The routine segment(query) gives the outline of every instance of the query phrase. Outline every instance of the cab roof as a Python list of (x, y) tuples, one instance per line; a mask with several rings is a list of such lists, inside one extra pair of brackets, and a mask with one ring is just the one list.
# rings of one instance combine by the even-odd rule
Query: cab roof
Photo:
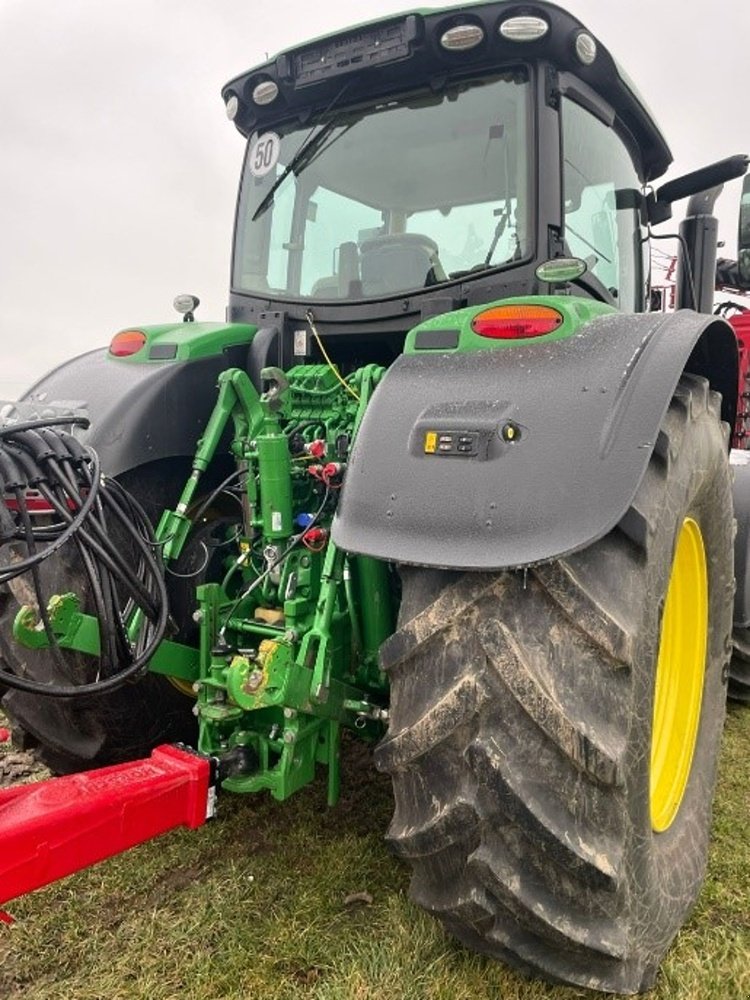
[[(419, 9), (370, 21), (287, 49), (265, 63), (233, 78), (221, 91), (225, 103), (236, 97), (235, 125), (244, 136), (274, 124), (297, 119), (302, 123), (335, 104), (339, 109), (365, 100), (392, 97), (421, 88), (442, 89), (450, 80), (488, 75), (511, 63), (543, 61), (551, 64), (560, 72), (573, 74), (608, 103), (621, 127), (631, 134), (640, 151), (644, 183), (664, 175), (672, 161), (672, 155), (659, 127), (640, 95), (604, 45), (576, 18), (555, 4), (544, 2), (529, 4), (508, 0), (487, 0), (449, 8)], [(501, 35), (500, 26), (515, 18), (536, 18), (548, 27), (535, 40), (517, 40)], [(470, 49), (447, 50), (440, 42), (446, 31), (465, 24), (479, 26), (483, 38)], [(576, 44), (583, 32), (595, 40), (595, 59), (587, 66), (578, 55)], [(252, 95), (260, 83), (276, 83), (279, 93), (267, 104), (258, 104)], [(550, 99), (555, 101), (554, 80), (550, 80)]]

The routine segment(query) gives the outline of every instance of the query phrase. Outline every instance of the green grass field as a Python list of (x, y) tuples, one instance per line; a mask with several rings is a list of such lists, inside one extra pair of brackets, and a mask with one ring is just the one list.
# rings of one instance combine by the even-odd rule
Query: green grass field
[[(17, 921), (11, 928), (0, 925), (0, 999), (5, 1000), (255, 1000), (297, 998), (322, 1000), (571, 1000), (597, 994), (524, 980), (504, 967), (467, 952), (448, 938), (435, 922), (407, 901), (408, 871), (389, 855), (381, 837), (390, 817), (390, 784), (374, 772), (364, 748), (349, 746), (341, 805), (327, 811), (322, 780), (283, 805), (264, 798), (221, 800), (220, 818), (197, 832), (178, 831), (9, 906)], [(729, 710), (708, 878), (697, 908), (669, 954), (652, 998), (660, 1000), (746, 1000), (750, 997), (750, 711)]]

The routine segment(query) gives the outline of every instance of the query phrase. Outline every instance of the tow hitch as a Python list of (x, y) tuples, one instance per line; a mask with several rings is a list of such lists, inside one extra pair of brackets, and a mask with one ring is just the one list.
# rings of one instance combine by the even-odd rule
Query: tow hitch
[[(156, 748), (149, 758), (0, 790), (0, 905), (180, 826), (196, 829), (214, 814), (217, 761), (180, 746), (163, 745)], [(13, 919), (0, 910), (0, 920), (11, 923)]]

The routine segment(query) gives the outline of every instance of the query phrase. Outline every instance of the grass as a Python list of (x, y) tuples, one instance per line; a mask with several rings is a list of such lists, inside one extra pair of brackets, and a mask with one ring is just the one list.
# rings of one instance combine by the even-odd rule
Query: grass
[[(390, 785), (368, 765), (366, 750), (353, 745), (345, 762), (343, 802), (334, 810), (327, 810), (322, 780), (283, 805), (264, 798), (221, 798), (221, 818), (196, 832), (179, 831), (12, 904), (15, 925), (0, 928), (0, 996), (5, 1000), (290, 1000), (527, 1000), (591, 998), (597, 994), (525, 980), (501, 965), (469, 953), (450, 940), (435, 922), (407, 901), (408, 871), (387, 853), (381, 837), (390, 816)], [(750, 712), (732, 708), (728, 716), (708, 878), (698, 906), (667, 957), (651, 1000), (746, 1000), (750, 995), (750, 814)], [(354, 893), (369, 893), (373, 902), (346, 900)]]

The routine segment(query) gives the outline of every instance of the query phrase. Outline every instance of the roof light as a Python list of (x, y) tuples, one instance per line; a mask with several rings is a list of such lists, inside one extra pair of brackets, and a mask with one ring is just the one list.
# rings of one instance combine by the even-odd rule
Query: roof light
[(596, 42), (592, 36), (583, 30), (576, 36), (575, 43), (575, 50), (578, 58), (582, 64), (588, 66), (592, 64), (596, 58), (597, 54), (597, 47)]
[(445, 49), (453, 51), (467, 51), (473, 49), (483, 41), (485, 36), (483, 28), (476, 24), (462, 24), (450, 28), (443, 33), (440, 39), (441, 46)]
[(502, 21), (499, 27), (499, 32), (506, 40), (518, 42), (530, 42), (542, 38), (549, 31), (549, 23), (544, 19), (537, 16), (515, 16)]
[(273, 102), (279, 94), (279, 88), (275, 81), (267, 80), (257, 84), (253, 90), (252, 95), (253, 100), (257, 105), (264, 106)]
[(116, 357), (127, 357), (139, 352), (146, 342), (146, 336), (141, 330), (126, 330), (118, 333), (114, 336), (110, 344), (109, 350), (112, 355)]
[(225, 109), (227, 117), (230, 121), (235, 118), (239, 109), (239, 100), (237, 96), (233, 94), (226, 100)]
[(535, 274), (539, 280), (552, 284), (568, 283), (582, 276), (588, 268), (586, 262), (579, 258), (554, 258), (540, 264), (536, 269)]
[(554, 332), (563, 322), (563, 315), (551, 307), (540, 305), (521, 304), (498, 306), (485, 310), (473, 318), (471, 325), (473, 331), (480, 336), (493, 339), (522, 339), (542, 336)]

